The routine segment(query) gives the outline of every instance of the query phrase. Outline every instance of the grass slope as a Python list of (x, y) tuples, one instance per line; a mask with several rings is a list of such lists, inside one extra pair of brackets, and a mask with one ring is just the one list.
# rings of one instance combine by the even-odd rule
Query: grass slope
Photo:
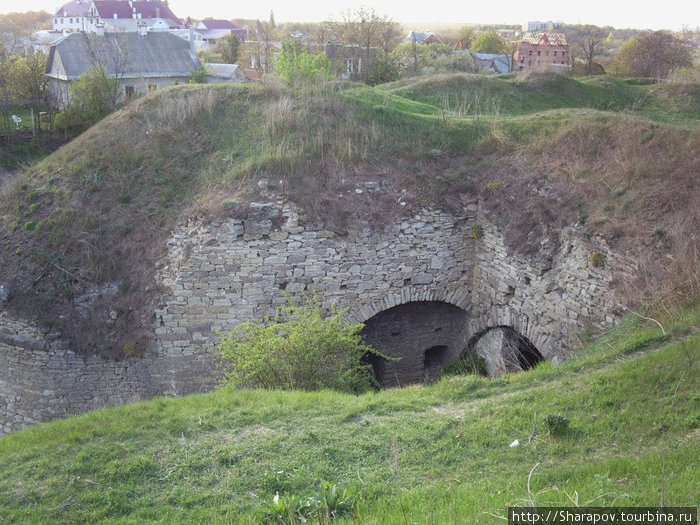
[[(364, 220), (377, 228), (428, 205), (452, 210), (477, 197), (485, 201), (489, 219), (500, 226), (512, 248), (525, 253), (539, 249), (539, 241), (562, 227), (577, 225), (593, 235), (602, 235), (635, 258), (648, 259), (650, 281), (691, 283), (691, 296), (700, 285), (697, 267), (700, 189), (700, 86), (683, 84), (641, 85), (605, 77), (574, 79), (550, 74), (498, 77), (459, 75), (424, 78), (376, 88), (340, 83), (300, 92), (262, 86), (175, 86), (135, 101), (0, 188), (0, 261), (3, 283), (12, 293), (7, 308), (70, 340), (75, 349), (121, 356), (126, 348), (141, 351), (152, 337), (150, 315), (162, 292), (155, 281), (156, 266), (163, 257), (165, 240), (176, 223), (188, 217), (213, 218), (242, 215), (251, 199), (287, 198), (297, 203), (306, 214), (301, 219), (343, 233)], [(88, 316), (74, 308), (75, 299), (106, 287), (116, 291), (96, 300)], [(380, 192), (354, 192), (363, 181), (379, 182)], [(647, 290), (645, 282), (629, 288)]]
[[(657, 326), (633, 316), (559, 367), (547, 362), (529, 372), (493, 379), (471, 376), (446, 377), (433, 386), (396, 389), (355, 397), (328, 391), (316, 393), (225, 390), (177, 399), (156, 399), (37, 426), (0, 439), (0, 522), (41, 523), (191, 523), (196, 522), (255, 523), (274, 510), (273, 498), (306, 497), (314, 493), (322, 480), (347, 490), (355, 506), (351, 523), (501, 523), (507, 505), (696, 506), (700, 501), (699, 456), (700, 400), (697, 379), (700, 375), (700, 306), (680, 313), (662, 332)], [(563, 416), (570, 424), (562, 435), (549, 435), (543, 422), (547, 416)], [(522, 445), (508, 447), (516, 438)]]

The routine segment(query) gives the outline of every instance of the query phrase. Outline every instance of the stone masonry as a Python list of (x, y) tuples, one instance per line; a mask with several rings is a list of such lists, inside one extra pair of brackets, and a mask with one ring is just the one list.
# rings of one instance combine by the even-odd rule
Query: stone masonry
[[(252, 203), (246, 218), (180, 224), (168, 242), (169, 253), (160, 270), (159, 284), (168, 290), (155, 314), (154, 341), (141, 357), (115, 362), (95, 356), (75, 355), (62, 341), (47, 340), (35, 326), (0, 311), (0, 433), (7, 433), (32, 424), (93, 409), (163, 395), (178, 395), (213, 389), (220, 378), (216, 354), (220, 333), (226, 333), (242, 322), (270, 314), (288, 299), (303, 300), (303, 295), (316, 294), (321, 306), (347, 308), (347, 320), (379, 327), (375, 333), (380, 340), (389, 315), (399, 315), (406, 340), (420, 341), (417, 346), (396, 345), (386, 351), (413, 363), (401, 375), (409, 382), (435, 379), (442, 365), (458, 357), (468, 344), (496, 327), (509, 327), (532, 343), (545, 359), (568, 357), (573, 347), (573, 335), (586, 328), (603, 329), (614, 323), (616, 303), (611, 287), (612, 273), (620, 261), (601, 241), (584, 237), (575, 231), (560, 232), (558, 241), (544, 241), (537, 257), (527, 257), (509, 252), (496, 228), (483, 217), (476, 201), (465, 206), (459, 214), (430, 209), (397, 220), (382, 232), (365, 223), (345, 235), (304, 224), (293, 204), (281, 202)], [(606, 266), (593, 269), (588, 256), (595, 251), (605, 255)], [(482, 343), (479, 351), (488, 353), (490, 346)]]

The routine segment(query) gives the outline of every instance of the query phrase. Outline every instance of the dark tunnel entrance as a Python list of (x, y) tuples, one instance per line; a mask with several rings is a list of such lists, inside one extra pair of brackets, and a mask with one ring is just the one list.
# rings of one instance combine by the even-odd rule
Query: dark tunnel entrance
[(498, 326), (483, 331), (470, 339), (467, 351), (475, 354), (484, 359), (487, 375), (494, 377), (506, 373), (516, 372), (531, 369), (544, 358), (532, 342), (524, 336), (507, 326)]
[(438, 301), (416, 301), (397, 306), (381, 312), (366, 321), (362, 334), (366, 342), (386, 355), (400, 359), (390, 360), (371, 356), (366, 360), (372, 367), (375, 377), (381, 387), (388, 387), (419, 383), (430, 383), (436, 381), (440, 376), (444, 367), (461, 355), (466, 347), (467, 312), (451, 304)]

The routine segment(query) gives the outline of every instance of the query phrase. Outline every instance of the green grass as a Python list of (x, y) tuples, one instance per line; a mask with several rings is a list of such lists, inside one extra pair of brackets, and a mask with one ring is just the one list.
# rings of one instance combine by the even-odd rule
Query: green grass
[(589, 109), (634, 114), (661, 121), (679, 124), (692, 125), (700, 118), (700, 87), (692, 84), (661, 84), (639, 85), (614, 77), (602, 76), (571, 78), (551, 73), (531, 75), (507, 75), (496, 77), (466, 74), (419, 78), (386, 85), (379, 88), (395, 96), (419, 102), (427, 107), (434, 107), (459, 116), (489, 115), (503, 117), (521, 116), (561, 108)]
[[(310, 221), (339, 232), (349, 231), (366, 220), (378, 229), (401, 217), (431, 206), (451, 211), (480, 196), (492, 221), (519, 226), (535, 250), (542, 239), (528, 234), (544, 225), (556, 229), (572, 226), (585, 216), (587, 233), (626, 243), (647, 253), (644, 237), (650, 230), (669, 233), (652, 258), (682, 260), (666, 251), (691, 241), (678, 225), (694, 230), (693, 198), (696, 184), (700, 87), (686, 84), (638, 84), (610, 77), (570, 78), (552, 74), (495, 76), (460, 74), (413, 79), (374, 88), (342, 82), (296, 92), (262, 85), (180, 85), (140, 98), (102, 121), (6, 185), (0, 195), (0, 266), (19, 283), (30, 283), (32, 293), (15, 294), (7, 307), (21, 317), (35, 317), (41, 324), (59, 327), (78, 351), (95, 348), (114, 356), (126, 345), (141, 346), (150, 333), (151, 306), (158, 303), (155, 266), (167, 236), (178, 222), (188, 217), (218, 218), (244, 215), (248, 202), (282, 198), (296, 203)], [(120, 326), (116, 338), (94, 331), (95, 323), (60, 314), (73, 308), (70, 297), (84, 294), (89, 287), (116, 282), (125, 290), (104, 308), (133, 311), (136, 325)], [(382, 190), (377, 195), (355, 194), (358, 182), (376, 181)], [(18, 156), (2, 155), (15, 168), (25, 158), (41, 156), (20, 151)], [(502, 183), (502, 190), (486, 197), (478, 195), (489, 182)], [(510, 248), (527, 252), (511, 227)]]
[[(665, 324), (665, 334), (654, 324), (635, 317), (626, 318), (616, 329), (584, 348), (572, 359), (558, 366), (546, 363), (529, 372), (492, 379), (470, 376), (446, 377), (433, 386), (387, 390), (358, 397), (327, 391), (317, 393), (227, 390), (177, 399), (156, 399), (41, 425), (0, 439), (0, 521), (29, 523), (260, 522), (265, 512), (273, 509), (274, 496), (305, 498), (315, 493), (322, 480), (347, 490), (355, 505), (353, 523), (499, 523), (507, 505), (697, 505), (700, 483), (697, 476), (700, 417), (700, 393), (696, 384), (700, 371), (700, 307), (677, 314), (674, 322)], [(569, 421), (569, 429), (558, 437), (547, 434), (544, 424), (546, 416), (560, 416)], [(516, 438), (522, 445), (509, 447)]]

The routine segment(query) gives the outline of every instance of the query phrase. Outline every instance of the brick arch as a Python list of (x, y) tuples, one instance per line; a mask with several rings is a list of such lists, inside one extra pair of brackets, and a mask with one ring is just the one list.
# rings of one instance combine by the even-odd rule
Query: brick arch
[(530, 341), (537, 349), (545, 359), (550, 359), (557, 355), (557, 344), (549, 334), (526, 314), (515, 312), (508, 306), (492, 306), (490, 310), (479, 315), (472, 317), (469, 322), (469, 332), (474, 336), (493, 328), (504, 327), (510, 328)]
[(379, 356), (367, 356), (367, 363), (372, 366), (376, 379), (382, 387), (397, 386), (414, 383), (431, 383), (439, 378), (444, 367), (459, 358), (466, 348), (467, 336), (466, 332), (469, 315), (468, 310), (443, 300), (443, 294), (426, 292), (412, 295), (399, 304), (382, 309), (367, 319), (361, 333), (366, 343), (392, 359)]
[(443, 302), (460, 308), (468, 312), (471, 306), (469, 291), (459, 289), (450, 291), (445, 287), (405, 287), (399, 290), (389, 290), (384, 293), (381, 298), (355, 306), (351, 306), (346, 316), (350, 322), (364, 322), (382, 312), (394, 307), (413, 302), (425, 302), (432, 301)]

